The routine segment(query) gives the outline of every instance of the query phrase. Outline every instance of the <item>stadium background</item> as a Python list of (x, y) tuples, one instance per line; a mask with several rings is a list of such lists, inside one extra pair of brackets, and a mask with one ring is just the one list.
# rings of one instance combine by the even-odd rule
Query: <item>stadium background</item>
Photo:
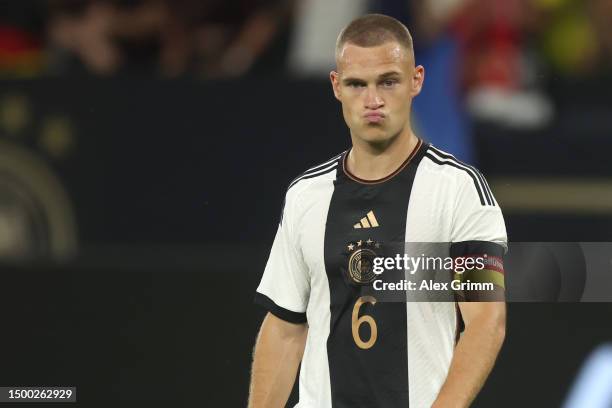
[[(570, 0), (336, 1), (80, 1), (2, 2), (0, 17), (0, 304), (3, 320), (1, 385), (75, 385), (82, 406), (245, 406), (251, 353), (263, 311), (252, 305), (252, 297), (264, 267), (276, 228), (285, 187), (295, 175), (347, 148), (348, 133), (326, 78), (332, 64), (333, 42), (340, 27), (355, 16), (371, 10), (398, 16), (413, 29), (418, 61), (426, 67), (425, 92), (415, 101), (415, 121), (420, 135), (478, 167), (484, 172), (505, 213), (509, 239), (520, 242), (568, 242), (611, 241), (612, 219), (611, 113), (612, 7), (606, 0)], [(584, 359), (596, 346), (612, 339), (611, 303), (511, 303), (508, 310), (508, 337), (497, 364), (474, 407), (561, 406)]]

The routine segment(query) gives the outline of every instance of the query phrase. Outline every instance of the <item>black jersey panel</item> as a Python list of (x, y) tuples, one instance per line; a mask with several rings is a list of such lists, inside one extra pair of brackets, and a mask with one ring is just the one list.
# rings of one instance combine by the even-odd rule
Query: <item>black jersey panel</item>
[(422, 145), (410, 163), (391, 179), (375, 184), (360, 183), (339, 172), (329, 207), (325, 236), (325, 265), (330, 289), (330, 331), (327, 347), (333, 407), (407, 407), (409, 403), (406, 302), (381, 302), (365, 290), (376, 277), (371, 271), (372, 258), (376, 256), (394, 256), (388, 251), (400, 249), (405, 239), (407, 211), (413, 182), (418, 164), (428, 146)]

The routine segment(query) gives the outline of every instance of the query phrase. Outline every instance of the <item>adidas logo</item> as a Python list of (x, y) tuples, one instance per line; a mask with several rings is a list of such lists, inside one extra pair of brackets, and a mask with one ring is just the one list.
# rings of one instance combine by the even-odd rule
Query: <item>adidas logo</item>
[(354, 225), (354, 229), (367, 228), (372, 228), (380, 226), (372, 210), (371, 210), (367, 213), (366, 217), (362, 218), (359, 222)]

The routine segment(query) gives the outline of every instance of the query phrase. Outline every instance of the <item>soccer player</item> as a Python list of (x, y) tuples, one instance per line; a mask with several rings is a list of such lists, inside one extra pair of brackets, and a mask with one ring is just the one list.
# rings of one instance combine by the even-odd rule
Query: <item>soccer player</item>
[(410, 116), (412, 99), (418, 95), (424, 82), (424, 67), (415, 65), (412, 40), (407, 28), (395, 19), (381, 15), (367, 15), (351, 22), (338, 37), (336, 51), (336, 70), (330, 74), (334, 95), (341, 102), (343, 115), (350, 131), (352, 148), (306, 171), (289, 184), (278, 230), (255, 300), (269, 310), (262, 324), (255, 347), (249, 403), (252, 408), (285, 406), (301, 362), (298, 407), (311, 408), (342, 407), (468, 407), (490, 372), (505, 336), (505, 302), (377, 302), (376, 296), (363, 296), (362, 288), (372, 282), (370, 255), (396, 242), (450, 242), (450, 255), (456, 257), (480, 255), (496, 260), (489, 273), (504, 273), (500, 261), (506, 246), (506, 231), (500, 209), (480, 171), (420, 140), (411, 129)]

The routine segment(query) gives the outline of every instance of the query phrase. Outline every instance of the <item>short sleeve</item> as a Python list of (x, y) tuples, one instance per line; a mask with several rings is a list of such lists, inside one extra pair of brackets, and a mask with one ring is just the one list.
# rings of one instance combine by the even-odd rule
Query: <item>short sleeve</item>
[[(466, 176), (459, 185), (455, 205), (451, 238), (450, 255), (457, 260), (461, 257), (465, 263), (467, 258), (481, 259), (479, 267), (471, 269), (457, 277), (464, 281), (487, 283), (492, 283), (502, 291), (505, 287), (505, 274), (503, 264), (503, 257), (507, 250), (507, 235), (502, 212), (487, 182), (479, 171), (472, 168), (471, 177)], [(466, 299), (480, 299), (472, 294), (466, 294)]]
[(469, 245), (461, 245), (461, 243), (488, 243), (492, 250), (501, 256), (507, 251), (507, 235), (502, 212), (489, 187), (484, 177), (478, 170), (473, 169), (472, 177), (463, 177), (459, 183), (453, 217), (453, 225), (451, 233), (451, 248), (469, 247)]
[(289, 191), (286, 197), (281, 219), (261, 281), (256, 291), (255, 302), (265, 308), (279, 318), (294, 323), (306, 323), (306, 311), (310, 290), (310, 282), (308, 269), (305, 264), (295, 236), (295, 223), (297, 216), (292, 197)]

